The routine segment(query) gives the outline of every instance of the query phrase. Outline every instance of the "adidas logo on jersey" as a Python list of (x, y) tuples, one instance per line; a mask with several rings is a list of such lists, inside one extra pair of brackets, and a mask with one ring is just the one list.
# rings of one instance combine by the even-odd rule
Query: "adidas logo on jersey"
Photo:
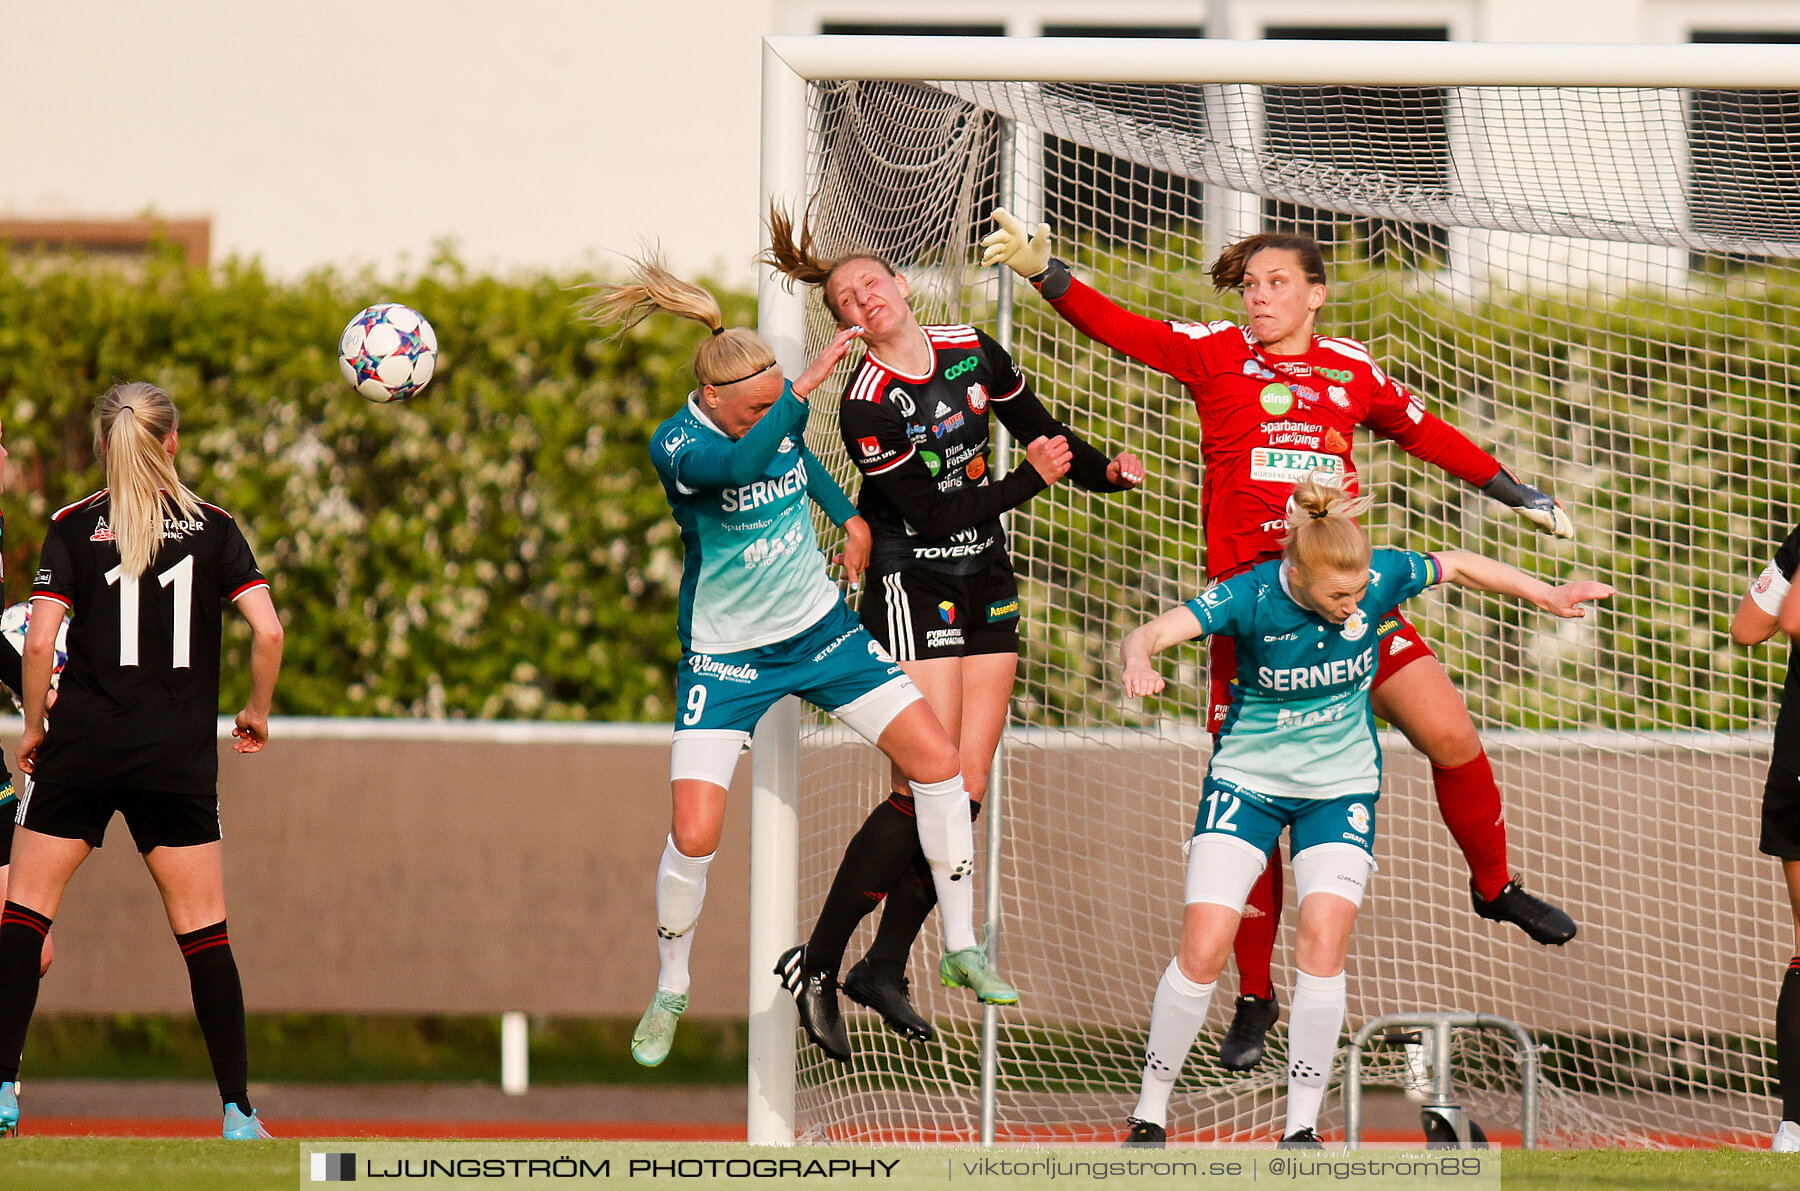
[(109, 527), (104, 517), (98, 518), (96, 526), (90, 537), (91, 542), (112, 542), (116, 540), (115, 536)]
[(952, 412), (949, 406), (944, 402), (940, 400), (937, 405), (934, 412), (934, 418), (945, 418)]

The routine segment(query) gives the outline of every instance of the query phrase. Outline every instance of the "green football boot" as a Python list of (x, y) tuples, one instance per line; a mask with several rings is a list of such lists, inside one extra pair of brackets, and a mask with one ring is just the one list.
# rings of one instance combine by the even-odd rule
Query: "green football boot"
[(1019, 993), (994, 970), (981, 947), (974, 947), (945, 954), (940, 963), (940, 979), (943, 987), (962, 987), (971, 989), (983, 1004), (1010, 1005), (1019, 1002)]
[(631, 1046), (631, 1054), (635, 1061), (646, 1067), (656, 1067), (666, 1059), (671, 1051), (678, 1021), (688, 1008), (689, 998), (687, 994), (675, 994), (659, 988), (635, 1030)]

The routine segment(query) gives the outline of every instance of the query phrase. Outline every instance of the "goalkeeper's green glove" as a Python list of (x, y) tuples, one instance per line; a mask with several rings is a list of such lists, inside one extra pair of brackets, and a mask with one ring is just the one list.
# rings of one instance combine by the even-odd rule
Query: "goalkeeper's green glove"
[(1549, 495), (1530, 485), (1524, 483), (1503, 466), (1498, 474), (1480, 489), (1484, 494), (1515, 509), (1521, 516), (1557, 537), (1572, 540), (1575, 535), (1572, 521), (1559, 502)]

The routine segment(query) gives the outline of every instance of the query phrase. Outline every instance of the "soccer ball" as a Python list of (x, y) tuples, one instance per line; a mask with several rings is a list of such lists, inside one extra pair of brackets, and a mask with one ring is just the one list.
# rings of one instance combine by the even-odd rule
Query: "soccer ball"
[[(27, 601), (6, 607), (0, 614), (0, 637), (22, 657), (24, 652), (24, 645), (31, 618), (31, 603)], [(56, 640), (51, 685), (54, 690), (57, 686), (67, 661), (67, 637), (69, 621), (66, 615), (60, 625)]]
[(378, 303), (359, 312), (347, 325), (340, 340), (339, 357), (340, 369), (347, 383), (371, 402), (384, 403), (408, 400), (424, 388), (434, 373), (438, 346), (435, 331), (420, 313), (399, 303)]

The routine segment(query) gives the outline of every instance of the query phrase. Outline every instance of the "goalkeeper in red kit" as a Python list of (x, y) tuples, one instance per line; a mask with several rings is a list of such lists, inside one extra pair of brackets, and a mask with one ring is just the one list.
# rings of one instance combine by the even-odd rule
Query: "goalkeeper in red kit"
[[(1031, 282), (1060, 315), (1082, 333), (1184, 383), (1194, 400), (1202, 428), (1202, 511), (1208, 580), (1216, 583), (1280, 554), (1290, 495), (1299, 479), (1324, 471), (1355, 491), (1355, 436), (1366, 428), (1470, 484), (1556, 537), (1573, 537), (1573, 525), (1557, 501), (1516, 477), (1381, 369), (1361, 343), (1317, 334), (1314, 323), (1327, 298), (1324, 261), (1317, 243), (1305, 235), (1262, 232), (1227, 247), (1209, 271), (1215, 288), (1240, 292), (1248, 323), (1161, 321), (1126, 311), (1074, 277), (1067, 265), (1051, 256), (1047, 224), (1030, 231), (1000, 210), (999, 229), (985, 239), (984, 264), (1004, 264)], [(1541, 944), (1564, 944), (1577, 933), (1570, 915), (1524, 890), (1511, 871), (1500, 792), (1467, 708), (1431, 649), (1398, 611), (1388, 611), (1377, 621), (1381, 639), (1372, 702), (1375, 713), (1398, 728), (1430, 761), (1439, 810), (1470, 866), (1473, 908), (1483, 918), (1514, 923)], [(1221, 1060), (1229, 1069), (1244, 1070), (1261, 1061), (1265, 1033), (1278, 1018), (1269, 962), (1280, 913), (1279, 864), (1270, 864), (1252, 892), (1234, 950), (1241, 983), (1235, 1017), (1221, 1045)], [(1228, 636), (1212, 640), (1208, 729), (1218, 732), (1235, 676), (1235, 656)]]

